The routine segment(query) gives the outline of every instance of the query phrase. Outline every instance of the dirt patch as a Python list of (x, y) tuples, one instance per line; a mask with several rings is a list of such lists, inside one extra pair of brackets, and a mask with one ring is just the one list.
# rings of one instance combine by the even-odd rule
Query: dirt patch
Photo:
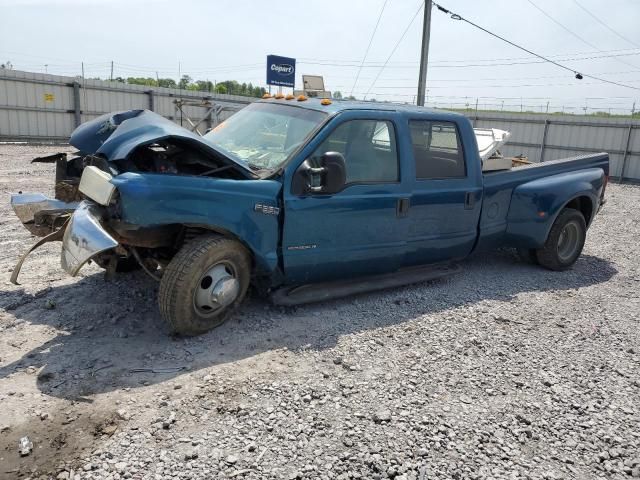
[[(56, 473), (70, 466), (76, 465), (77, 461), (96, 448), (97, 444), (115, 433), (118, 427), (118, 419), (114, 412), (96, 410), (94, 406), (76, 405), (53, 412), (47, 412), (6, 428), (0, 436), (0, 478), (5, 479), (23, 478)], [(33, 444), (33, 451), (28, 456), (21, 456), (18, 448), (20, 439), (26, 435)]]

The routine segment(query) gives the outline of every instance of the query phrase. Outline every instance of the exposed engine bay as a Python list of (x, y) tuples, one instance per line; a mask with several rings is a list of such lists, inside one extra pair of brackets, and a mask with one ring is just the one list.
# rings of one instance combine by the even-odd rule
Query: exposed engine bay
[(131, 153), (127, 159), (113, 162), (117, 165), (119, 173), (130, 172), (164, 173), (203, 176), (211, 176), (221, 178), (243, 179), (247, 177), (239, 173), (236, 166), (214, 156), (183, 140), (177, 139), (167, 139), (147, 145), (140, 146)]
[(184, 140), (171, 138), (140, 146), (133, 150), (127, 158), (110, 162), (98, 154), (84, 155), (80, 152), (76, 152), (76, 156), (68, 159), (67, 154), (62, 153), (36, 158), (31, 162), (50, 163), (56, 163), (55, 198), (67, 202), (79, 201), (83, 199), (78, 187), (83, 170), (89, 166), (94, 166), (114, 176), (126, 172), (155, 173), (181, 175), (206, 176), (219, 178), (240, 179), (247, 178), (245, 174), (239, 172), (235, 164), (225, 162), (223, 158), (216, 158), (209, 152), (204, 151)]

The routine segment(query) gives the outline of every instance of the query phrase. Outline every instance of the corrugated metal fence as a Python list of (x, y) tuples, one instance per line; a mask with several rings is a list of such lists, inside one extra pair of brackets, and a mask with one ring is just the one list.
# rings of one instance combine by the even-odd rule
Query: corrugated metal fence
[[(231, 115), (254, 99), (247, 97), (125, 84), (120, 83), (9, 70), (0, 70), (0, 140), (37, 141), (65, 141), (76, 126), (103, 113), (131, 109), (150, 109), (188, 128), (196, 124), (200, 132)], [(468, 115), (476, 127), (502, 128), (512, 133), (510, 141), (502, 150), (505, 155), (513, 156), (523, 154), (533, 161), (543, 161), (592, 152), (606, 151), (611, 155), (611, 177), (640, 181), (640, 121), (630, 119), (582, 116), (565, 116), (492, 112), (472, 112)]]
[(499, 128), (512, 132), (512, 136), (501, 152), (507, 156), (526, 155), (531, 161), (539, 162), (588, 153), (606, 152), (610, 154), (611, 167), (610, 172), (611, 177), (617, 179), (640, 180), (640, 121), (627, 118), (615, 118), (584, 116), (523, 114), (514, 113), (475, 112), (468, 115), (476, 127)]
[(0, 141), (66, 141), (77, 125), (105, 113), (121, 110), (136, 109), (149, 109), (191, 129), (194, 123), (201, 133), (219, 121), (223, 120), (253, 100), (247, 97), (167, 88), (125, 84), (118, 82), (85, 79), (2, 69), (0, 73)]

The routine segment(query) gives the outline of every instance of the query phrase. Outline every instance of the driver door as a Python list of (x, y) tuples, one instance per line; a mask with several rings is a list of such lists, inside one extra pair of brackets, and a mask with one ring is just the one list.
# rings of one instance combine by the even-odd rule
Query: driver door
[(308, 283), (395, 271), (401, 266), (406, 247), (408, 193), (401, 176), (401, 161), (397, 141), (397, 130), (393, 114), (378, 111), (352, 118), (353, 114), (346, 113), (335, 119), (324, 130), (303, 152), (298, 164), (309, 158), (312, 164), (325, 152), (339, 152), (344, 156), (346, 168), (346, 184), (340, 192), (332, 194), (306, 192), (300, 195), (293, 195), (289, 184), (284, 193), (284, 225), (282, 247), (285, 274), (288, 283)]

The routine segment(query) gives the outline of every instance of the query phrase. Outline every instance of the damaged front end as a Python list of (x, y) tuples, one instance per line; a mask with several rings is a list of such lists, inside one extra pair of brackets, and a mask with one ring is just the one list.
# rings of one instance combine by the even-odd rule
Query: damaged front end
[(14, 210), (27, 229), (37, 236), (43, 236), (27, 252), (23, 254), (14, 268), (10, 279), (12, 283), (18, 284), (18, 276), (24, 262), (29, 254), (44, 244), (54, 241), (62, 241), (61, 263), (64, 270), (74, 277), (83, 265), (97, 255), (118, 246), (118, 242), (108, 233), (102, 225), (102, 213), (99, 206), (89, 201), (84, 201), (77, 203), (67, 203), (57, 200), (47, 198), (39, 194), (25, 194), (23, 195), (13, 195), (11, 201)]
[[(54, 241), (62, 241), (61, 265), (68, 274), (75, 276), (83, 265), (93, 258), (111, 249), (118, 247), (118, 243), (104, 226), (106, 210), (104, 205), (100, 205), (91, 200), (74, 201), (68, 202), (58, 199), (50, 199), (41, 194), (18, 194), (11, 197), (11, 204), (16, 214), (26, 228), (33, 234), (42, 238), (37, 242), (20, 258), (11, 275), (11, 282), (18, 285), (18, 276), (24, 262), (29, 254), (44, 244)], [(104, 186), (99, 185), (93, 180), (93, 185), (85, 179), (94, 179), (97, 171), (96, 167), (87, 167), (73, 195), (74, 199), (82, 196), (82, 191), (89, 191), (88, 182), (93, 191), (90, 196), (99, 199), (105, 198), (105, 192), (115, 190), (109, 182), (110, 176), (98, 173), (103, 179)]]
[(74, 212), (65, 228), (62, 243), (61, 266), (70, 275), (75, 277), (83, 265), (100, 253), (117, 247), (118, 243), (105, 229), (101, 224), (103, 213), (99, 206), (91, 202), (83, 201)]
[(19, 260), (11, 275), (11, 282), (16, 284), (23, 262), (32, 251), (48, 242), (62, 241), (61, 263), (64, 270), (72, 276), (76, 275), (84, 264), (93, 259), (108, 272), (115, 272), (119, 261), (126, 260), (147, 270), (146, 262), (139, 255), (136, 247), (151, 249), (170, 245), (175, 231), (168, 227), (148, 238), (144, 230), (140, 230), (137, 238), (132, 237), (137, 232), (119, 231), (118, 193), (112, 179), (125, 172), (173, 175), (204, 176), (237, 179), (256, 178), (255, 174), (247, 167), (217, 151), (215, 147), (191, 132), (152, 112), (141, 110), (134, 110), (103, 116), (79, 126), (72, 134), (69, 143), (80, 150), (69, 160), (65, 153), (34, 159), (33, 162), (56, 163), (55, 198), (51, 199), (39, 193), (11, 195), (11, 204), (14, 211), (27, 230), (41, 238)]

